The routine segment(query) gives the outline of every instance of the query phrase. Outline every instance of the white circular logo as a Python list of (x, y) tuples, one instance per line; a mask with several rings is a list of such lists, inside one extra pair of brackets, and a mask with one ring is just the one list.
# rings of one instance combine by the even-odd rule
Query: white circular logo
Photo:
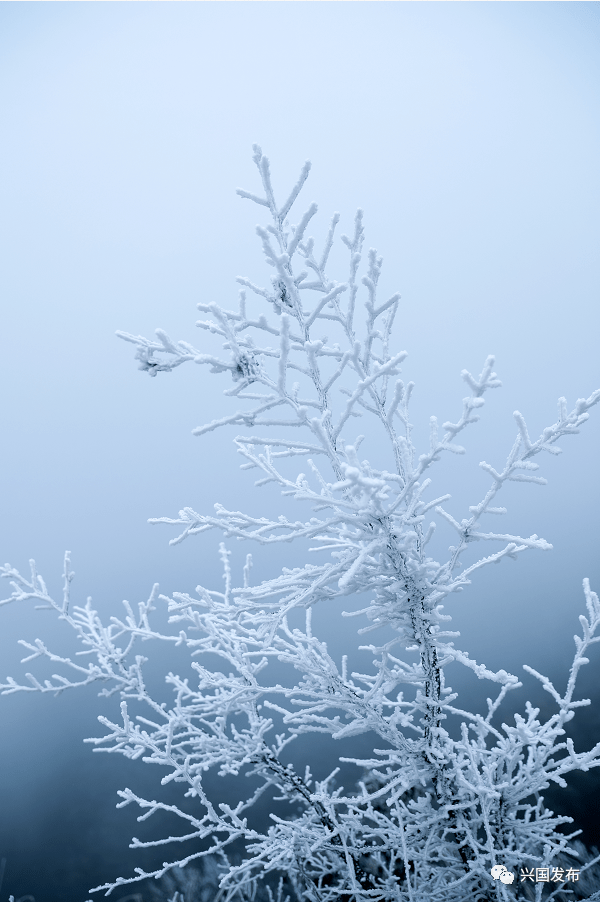
[(512, 884), (514, 880), (514, 874), (508, 871), (504, 865), (496, 865), (491, 868), (491, 874), (494, 880), (500, 879), (501, 882), (505, 884)]

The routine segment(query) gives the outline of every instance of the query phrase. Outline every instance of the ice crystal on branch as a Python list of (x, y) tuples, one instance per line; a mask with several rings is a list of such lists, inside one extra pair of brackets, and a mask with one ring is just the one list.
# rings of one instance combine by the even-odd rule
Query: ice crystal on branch
[[(237, 309), (199, 303), (201, 329), (221, 339), (223, 353), (214, 356), (157, 330), (157, 340), (117, 333), (135, 346), (140, 368), (153, 376), (192, 361), (232, 379), (225, 391), (237, 409), (194, 431), (198, 435), (232, 425), (247, 431), (234, 439), (245, 469), (257, 471), (256, 486), (274, 483), (289, 500), (300, 502), (298, 519), (260, 517), (216, 505), (213, 515), (186, 508), (176, 517), (153, 520), (180, 528), (172, 543), (212, 530), (263, 546), (306, 539), (319, 559), (252, 585), (248, 555), (242, 585), (234, 586), (227, 549), (221, 545), (225, 582), (223, 593), (198, 586), (195, 593), (164, 598), (176, 633), (155, 632), (148, 619), (158, 593), (105, 628), (90, 603), (69, 613), (70, 568), (66, 557), (64, 603), (54, 603), (33, 564), (30, 582), (7, 564), (2, 573), (13, 580), (13, 600), (38, 599), (67, 621), (96, 662), (85, 667), (52, 654), (40, 640), (25, 644), (32, 658), (46, 657), (76, 671), (72, 681), (61, 675), (22, 686), (10, 677), (2, 690), (56, 692), (100, 680), (122, 696), (120, 722), (99, 717), (108, 733), (92, 741), (97, 749), (160, 765), (167, 772), (162, 781), (182, 783), (193, 808), (142, 799), (126, 788), (119, 805), (138, 804), (142, 820), (160, 812), (180, 818), (183, 833), (152, 841), (133, 840), (133, 848), (194, 840), (195, 850), (148, 874), (143, 871), (96, 888), (110, 894), (115, 888), (210, 855), (218, 867), (222, 900), (248, 898), (280, 879), (278, 894), (313, 902), (407, 902), (518, 899), (520, 886), (496, 880), (492, 873), (546, 867), (574, 850), (558, 827), (571, 821), (545, 809), (541, 793), (552, 781), (564, 787), (564, 774), (600, 765), (600, 743), (589, 752), (576, 752), (563, 727), (587, 701), (574, 699), (576, 677), (600, 626), (600, 603), (584, 580), (587, 616), (582, 616), (573, 665), (564, 695), (545, 677), (526, 667), (552, 697), (558, 710), (543, 724), (530, 703), (512, 726), (498, 722), (497, 711), (508, 692), (523, 685), (504, 669), (494, 673), (455, 646), (441, 602), (470, 583), (477, 569), (529, 551), (551, 548), (543, 538), (487, 530), (485, 517), (507, 513), (495, 500), (507, 482), (543, 483), (536, 458), (543, 450), (556, 455), (560, 438), (577, 432), (600, 397), (600, 389), (570, 410), (561, 397), (557, 419), (532, 440), (522, 415), (516, 411), (517, 436), (504, 464), (479, 464), (490, 477), (489, 489), (460, 522), (448, 509), (449, 494), (435, 494), (429, 472), (444, 453), (462, 454), (462, 434), (479, 420), (487, 391), (501, 386), (490, 355), (478, 376), (461, 372), (469, 392), (452, 423), (430, 419), (429, 446), (420, 453), (413, 442), (409, 409), (413, 386), (400, 378), (406, 352), (395, 350), (392, 339), (400, 298), (378, 296), (382, 259), (370, 249), (362, 278), (363, 215), (357, 212), (352, 237), (341, 236), (350, 258), (344, 282), (332, 279), (327, 268), (340, 215), (334, 214), (320, 255), (306, 231), (318, 208), (312, 203), (293, 226), (288, 219), (310, 170), (308, 162), (283, 205), (276, 203), (267, 159), (256, 145), (253, 154), (263, 187), (260, 196), (238, 189), (238, 195), (268, 209), (272, 221), (256, 229), (272, 278), (265, 288), (242, 277)], [(381, 635), (380, 644), (356, 645), (371, 652), (373, 667), (368, 673), (348, 672), (348, 655), (338, 663), (312, 629), (312, 608), (341, 596), (366, 596), (357, 633)], [(342, 758), (364, 775), (355, 787), (337, 785), (337, 769), (320, 781), (291, 765), (287, 747), (299, 738), (317, 732), (336, 740), (368, 735), (372, 745), (369, 757)], [(186, 675), (166, 675), (175, 697), (170, 707), (151, 698), (142, 675), (145, 659), (133, 650), (138, 639), (169, 642), (193, 656)], [(498, 686), (485, 714), (463, 710), (445, 679), (445, 667), (454, 660)], [(252, 775), (252, 788), (232, 806), (215, 800), (215, 777)], [(456, 533), (445, 561), (437, 562), (426, 551), (435, 527), (432, 511)], [(277, 801), (268, 830), (259, 827), (253, 815), (261, 798)], [(270, 680), (270, 662), (287, 665), (294, 676), (285, 686)], [(374, 439), (376, 459), (361, 459), (357, 418), (363, 433)], [(463, 561), (468, 546), (491, 543), (477, 560)], [(565, 882), (554, 886), (548, 898), (564, 898)], [(455, 739), (444, 725), (449, 717), (459, 721)], [(239, 860), (230, 851), (241, 840), (245, 852)], [(146, 706), (145, 714), (132, 715), (131, 704)], [(304, 627), (296, 627), (298, 608), (304, 612)]]

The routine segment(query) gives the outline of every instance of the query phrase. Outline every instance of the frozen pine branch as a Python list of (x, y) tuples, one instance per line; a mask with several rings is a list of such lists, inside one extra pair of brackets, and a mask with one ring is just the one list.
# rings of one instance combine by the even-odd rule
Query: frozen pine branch
[[(117, 333), (135, 346), (140, 368), (155, 376), (192, 360), (226, 381), (223, 416), (194, 430), (197, 436), (229, 425), (244, 429), (234, 439), (244, 470), (254, 470), (256, 487), (274, 483), (298, 512), (273, 519), (216, 505), (213, 514), (186, 507), (176, 516), (152, 520), (179, 527), (172, 544), (208, 531), (263, 546), (309, 539), (311, 560), (252, 585), (250, 555), (237, 586), (225, 546), (221, 546), (225, 588), (159, 598), (167, 605), (173, 632), (155, 630), (150, 616), (159, 597), (155, 587), (148, 601), (104, 625), (90, 603), (70, 610), (71, 571), (65, 558), (63, 602), (54, 602), (33, 564), (29, 581), (8, 565), (1, 571), (14, 585), (10, 601), (39, 600), (76, 631), (87, 666), (53, 654), (40, 639), (24, 643), (31, 659), (43, 657), (65, 670), (42, 683), (31, 674), (26, 684), (9, 677), (1, 690), (55, 692), (94, 682), (103, 682), (102, 695), (121, 694), (121, 719), (98, 718), (106, 733), (91, 740), (96, 749), (159, 765), (163, 783), (180, 783), (190, 804), (179, 807), (122, 790), (119, 807), (132, 804), (141, 809), (140, 820), (175, 818), (180, 831), (146, 842), (134, 838), (131, 847), (172, 846), (167, 862), (149, 874), (141, 870), (92, 890), (105, 892), (209, 858), (219, 875), (221, 901), (273, 897), (322, 902), (453, 902), (528, 898), (526, 891), (494, 878), (491, 869), (500, 864), (517, 876), (522, 868), (544, 868), (578, 854), (575, 836), (559, 829), (571, 821), (546, 809), (542, 794), (552, 782), (564, 787), (566, 774), (600, 766), (600, 746), (577, 752), (564, 727), (588, 701), (575, 698), (576, 679), (600, 633), (599, 599), (584, 580), (587, 616), (582, 616), (570, 675), (564, 692), (528, 666), (524, 668), (550, 694), (557, 711), (544, 723), (530, 702), (511, 724), (502, 722), (501, 704), (522, 682), (504, 669), (494, 672), (457, 647), (441, 602), (467, 585), (481, 567), (551, 546), (543, 537), (489, 530), (487, 516), (507, 514), (496, 498), (508, 482), (544, 484), (536, 457), (543, 451), (558, 454), (558, 440), (578, 432), (600, 397), (600, 389), (570, 409), (560, 398), (558, 419), (532, 439), (522, 414), (515, 412), (517, 434), (503, 464), (482, 462), (490, 487), (461, 520), (449, 507), (450, 495), (434, 487), (436, 464), (446, 452), (462, 455), (465, 430), (478, 422), (489, 390), (501, 386), (490, 355), (478, 376), (462, 371), (468, 392), (452, 421), (430, 417), (428, 447), (415, 447), (410, 407), (414, 384), (401, 379), (406, 352), (395, 348), (393, 329), (399, 318), (400, 296), (380, 297), (381, 257), (371, 248), (362, 270), (363, 213), (357, 212), (351, 237), (340, 237), (349, 254), (346, 275), (339, 281), (330, 276), (330, 257), (340, 216), (334, 214), (322, 249), (309, 234), (316, 204), (292, 214), (311, 167), (307, 163), (283, 204), (276, 199), (267, 158), (254, 146), (260, 193), (237, 190), (271, 217), (257, 232), (271, 279), (260, 286), (243, 277), (236, 307), (201, 302), (199, 328), (222, 346), (201, 351), (158, 330), (156, 340)], [(365, 596), (365, 606), (345, 620), (347, 636), (359, 635), (353, 646), (369, 651), (373, 665), (365, 672), (349, 671), (347, 654), (337, 661), (313, 630), (312, 609), (339, 596)], [(303, 774), (291, 765), (290, 746), (307, 741), (316, 732), (335, 740), (369, 737), (370, 754), (339, 759), (356, 767), (357, 785), (340, 786), (338, 768), (317, 779), (308, 763)], [(147, 658), (136, 653), (138, 641), (169, 643), (190, 659), (165, 677), (172, 701), (159, 703), (148, 693), (143, 671)], [(496, 686), (483, 712), (465, 710), (446, 681), (446, 667), (455, 661)], [(453, 540), (444, 561), (427, 554), (436, 521), (427, 522), (432, 511)], [(219, 777), (241, 777), (236, 805), (220, 804), (215, 790)], [(259, 824), (255, 810), (266, 801), (273, 807), (269, 829)], [(557, 881), (547, 898), (569, 899), (567, 881)], [(275, 661), (290, 673), (284, 685), (271, 679)], [(365, 434), (374, 447), (369, 460), (359, 454)], [(177, 843), (192, 840), (194, 852), (178, 855)]]

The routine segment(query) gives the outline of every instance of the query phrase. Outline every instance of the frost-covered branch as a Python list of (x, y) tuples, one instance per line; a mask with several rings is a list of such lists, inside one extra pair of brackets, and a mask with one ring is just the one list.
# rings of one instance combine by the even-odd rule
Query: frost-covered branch
[[(571, 821), (544, 808), (541, 792), (573, 770), (586, 771), (600, 765), (600, 745), (578, 753), (564, 727), (587, 701), (575, 699), (576, 680), (590, 647), (599, 640), (600, 605), (585, 580), (586, 608), (566, 689), (562, 695), (546, 677), (525, 666), (551, 696), (558, 709), (544, 724), (530, 702), (511, 726), (498, 720), (501, 704), (522, 682), (504, 670), (493, 671), (456, 647), (441, 601), (466, 586), (481, 567), (551, 546), (545, 539), (513, 530), (488, 531), (483, 516), (507, 514), (495, 498), (508, 482), (543, 484), (535, 458), (541, 451), (558, 454), (557, 440), (577, 432), (600, 399), (600, 389), (569, 409), (560, 398), (558, 419), (532, 441), (523, 415), (515, 413), (518, 432), (504, 465), (479, 464), (492, 480), (485, 496), (460, 520), (448, 509), (449, 494), (435, 487), (436, 464), (445, 453), (463, 454), (456, 439), (479, 420), (489, 390), (501, 386), (489, 355), (478, 377), (462, 372), (468, 391), (452, 422), (430, 417), (428, 447), (415, 445), (410, 410), (414, 385), (400, 378), (407, 353), (394, 345), (401, 296), (380, 297), (381, 256), (371, 248), (362, 272), (363, 214), (357, 211), (352, 237), (341, 236), (349, 255), (347, 272), (337, 281), (328, 270), (340, 214), (334, 214), (322, 249), (309, 234), (317, 204), (292, 212), (309, 173), (308, 163), (282, 204), (276, 198), (268, 159), (254, 146), (262, 193), (237, 192), (271, 216), (256, 230), (271, 278), (262, 286), (240, 276), (241, 290), (234, 310), (213, 301), (199, 304), (198, 327), (222, 345), (201, 351), (158, 330), (156, 340), (117, 333), (135, 346), (140, 368), (155, 377), (191, 360), (228, 379), (222, 416), (194, 430), (197, 436), (232, 425), (245, 429), (234, 440), (245, 470), (255, 471), (255, 485), (276, 484), (287, 502), (300, 504), (297, 515), (272, 518), (217, 505), (211, 514), (186, 507), (176, 516), (151, 520), (179, 527), (172, 544), (209, 531), (262, 546), (307, 540), (319, 561), (288, 569), (252, 585), (250, 555), (236, 587), (223, 544), (224, 592), (203, 588), (165, 598), (173, 631), (160, 632), (149, 622), (158, 594), (105, 625), (90, 603), (70, 610), (71, 570), (66, 555), (62, 603), (54, 602), (33, 563), (29, 581), (7, 564), (1, 571), (14, 585), (10, 601), (39, 600), (76, 632), (87, 666), (52, 653), (40, 639), (24, 643), (30, 659), (45, 658), (66, 671), (42, 682), (28, 674), (28, 685), (8, 676), (1, 692), (57, 692), (94, 682), (104, 683), (100, 695), (121, 694), (121, 721), (99, 718), (107, 733), (91, 740), (97, 751), (122, 754), (163, 768), (162, 783), (181, 783), (188, 803), (180, 807), (122, 792), (120, 805), (137, 804), (142, 821), (152, 816), (178, 818), (182, 832), (143, 842), (134, 838), (132, 848), (194, 841), (196, 850), (157, 869), (96, 887), (109, 895), (118, 887), (213, 854), (222, 863), (221, 900), (247, 899), (282, 874), (291, 899), (319, 902), (451, 902), (523, 899), (520, 888), (495, 879), (492, 869), (542, 868), (577, 850), (558, 828)], [(357, 786), (341, 787), (338, 768), (320, 779), (291, 765), (291, 745), (308, 749), (314, 732), (335, 741), (362, 736), (370, 751), (367, 756), (339, 758), (357, 767)], [(379, 634), (379, 642), (352, 648), (338, 662), (313, 631), (312, 610), (339, 597), (361, 595), (366, 604), (345, 616), (359, 618), (358, 635)], [(190, 659), (165, 677), (172, 701), (159, 703), (146, 688), (137, 642), (168, 642)], [(497, 687), (485, 713), (466, 711), (446, 682), (446, 667), (454, 661)], [(426, 522), (431, 510), (454, 537), (444, 561), (427, 554), (436, 523)], [(239, 780), (236, 805), (219, 802), (217, 783), (224, 777)], [(362, 672), (348, 668), (355, 650), (370, 653), (372, 664)], [(256, 814), (259, 799), (273, 807), (269, 829), (259, 824)], [(284, 684), (273, 679), (274, 664), (289, 674)], [(474, 555), (475, 542), (493, 543), (486, 554)], [(365, 435), (372, 450), (370, 461), (359, 454)], [(553, 888), (552, 898), (567, 899), (563, 885)], [(242, 843), (241, 862), (230, 850)], [(458, 720), (454, 734), (444, 723)]]

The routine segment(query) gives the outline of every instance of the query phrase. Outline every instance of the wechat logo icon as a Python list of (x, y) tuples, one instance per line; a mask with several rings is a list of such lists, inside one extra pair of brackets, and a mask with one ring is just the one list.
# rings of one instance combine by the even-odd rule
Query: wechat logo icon
[(501, 882), (505, 884), (512, 884), (514, 880), (514, 874), (508, 871), (504, 865), (496, 865), (491, 868), (491, 874), (494, 880), (500, 879)]

